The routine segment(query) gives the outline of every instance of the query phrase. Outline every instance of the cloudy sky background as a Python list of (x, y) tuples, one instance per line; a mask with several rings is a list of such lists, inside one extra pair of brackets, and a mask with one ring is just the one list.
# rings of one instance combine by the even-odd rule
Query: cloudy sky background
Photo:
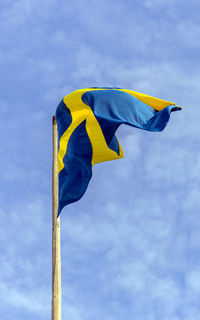
[(0, 307), (2, 320), (48, 320), (51, 315), (51, 213), (52, 117), (59, 102), (65, 95), (76, 89), (94, 86), (115, 86), (134, 90), (174, 102), (183, 107), (183, 111), (173, 113), (166, 129), (161, 133), (151, 133), (123, 126), (117, 132), (125, 154), (125, 159), (95, 165), (94, 174), (86, 195), (79, 202), (64, 208), (61, 218), (62, 256), (62, 320), (199, 320), (200, 308), (200, 222), (199, 215), (200, 209), (199, 180), (200, 162), (199, 147), (200, 143), (199, 120), (200, 65), (199, 61), (200, 45), (199, 1), (195, 0), (125, 0), (108, 1), (54, 0), (2, 0), (0, 6), (0, 68), (1, 72), (0, 119), (1, 146), (0, 231)]

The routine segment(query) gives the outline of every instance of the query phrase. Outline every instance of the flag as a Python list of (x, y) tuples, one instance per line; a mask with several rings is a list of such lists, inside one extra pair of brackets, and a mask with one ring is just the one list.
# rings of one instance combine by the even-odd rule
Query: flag
[(64, 206), (71, 203), (79, 200), (85, 192), (92, 176), (92, 166), (96, 163), (123, 158), (123, 150), (115, 134), (116, 131), (121, 124), (125, 124), (145, 130), (152, 131), (162, 131), (165, 127), (170, 117), (170, 112), (182, 109), (173, 103), (130, 90), (115, 88), (99, 88), (95, 87), (75, 91), (64, 97), (58, 106), (56, 112), (56, 120), (58, 128), (58, 167), (59, 189), (59, 201), (58, 216)]

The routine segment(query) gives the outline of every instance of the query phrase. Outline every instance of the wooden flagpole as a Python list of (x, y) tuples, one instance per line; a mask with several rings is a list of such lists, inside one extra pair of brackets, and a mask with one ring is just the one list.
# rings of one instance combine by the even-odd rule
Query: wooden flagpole
[(61, 320), (61, 265), (60, 242), (60, 218), (61, 217), (57, 218), (58, 204), (58, 162), (57, 158), (58, 152), (57, 125), (56, 120), (54, 115), (53, 117), (53, 153), (52, 188), (52, 320)]

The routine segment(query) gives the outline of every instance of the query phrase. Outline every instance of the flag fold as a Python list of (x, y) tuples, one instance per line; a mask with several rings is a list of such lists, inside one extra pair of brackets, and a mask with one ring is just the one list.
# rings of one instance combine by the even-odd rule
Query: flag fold
[(71, 203), (79, 200), (85, 192), (92, 176), (92, 166), (96, 163), (123, 158), (123, 151), (115, 133), (119, 126), (123, 124), (149, 131), (162, 131), (168, 123), (171, 112), (181, 109), (171, 102), (159, 99), (140, 93), (129, 90), (114, 88), (88, 88), (75, 91), (64, 97), (58, 106), (56, 112), (56, 120), (58, 128), (58, 164), (59, 186), (59, 201), (58, 216), (64, 206)]

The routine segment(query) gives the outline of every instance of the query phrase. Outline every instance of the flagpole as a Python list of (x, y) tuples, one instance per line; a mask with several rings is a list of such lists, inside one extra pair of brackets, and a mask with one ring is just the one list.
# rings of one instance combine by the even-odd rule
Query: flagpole
[(58, 204), (58, 162), (57, 158), (58, 152), (57, 125), (56, 120), (54, 115), (53, 117), (53, 157), (52, 180), (52, 320), (61, 320), (61, 265), (60, 242), (60, 218), (61, 217), (57, 218)]

